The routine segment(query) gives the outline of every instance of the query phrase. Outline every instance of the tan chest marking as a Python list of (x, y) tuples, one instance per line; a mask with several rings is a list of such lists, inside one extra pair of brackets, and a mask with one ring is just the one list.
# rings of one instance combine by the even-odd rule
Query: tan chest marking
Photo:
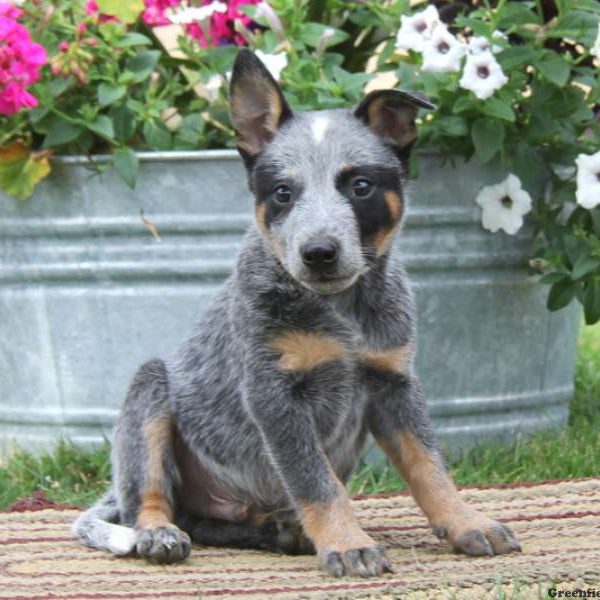
[(291, 372), (302, 371), (310, 371), (324, 364), (343, 359), (346, 355), (346, 349), (337, 341), (319, 334), (299, 331), (287, 331), (271, 341), (270, 346), (281, 354), (278, 364), (282, 370)]
[(380, 371), (402, 374), (406, 373), (408, 368), (411, 354), (411, 348), (410, 343), (402, 346), (398, 346), (383, 350), (367, 351), (360, 354), (360, 361)]

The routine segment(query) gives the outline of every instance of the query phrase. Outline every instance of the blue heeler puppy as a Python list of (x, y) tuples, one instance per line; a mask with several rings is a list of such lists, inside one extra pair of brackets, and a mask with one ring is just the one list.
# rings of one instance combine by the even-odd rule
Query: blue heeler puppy
[(315, 552), (331, 575), (375, 576), (391, 569), (383, 548), (361, 529), (354, 515), (345, 486), (359, 456), (367, 432), (371, 432), (406, 481), (437, 536), (447, 540), (455, 550), (474, 555), (501, 554), (521, 550), (509, 528), (475, 511), (461, 500), (440, 459), (413, 364), (415, 345), (415, 311), (405, 272), (391, 250), (391, 239), (400, 226), (404, 212), (406, 159), (416, 135), (415, 118), (419, 107), (433, 108), (423, 97), (394, 90), (370, 93), (356, 109), (293, 113), (266, 67), (248, 50), (240, 51), (231, 81), (231, 114), (256, 204), (256, 227), (249, 232), (233, 273), (208, 309), (197, 329), (169, 361), (153, 360), (143, 365), (133, 380), (119, 418), (114, 439), (112, 490), (76, 522), (74, 529), (84, 544), (122, 554), (133, 552), (161, 564), (187, 558), (191, 539), (200, 544), (261, 548), (292, 553)]

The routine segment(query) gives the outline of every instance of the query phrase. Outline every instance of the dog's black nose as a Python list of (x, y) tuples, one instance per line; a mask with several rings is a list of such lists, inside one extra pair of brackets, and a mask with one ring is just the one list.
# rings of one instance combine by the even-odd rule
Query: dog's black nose
[(306, 266), (312, 269), (322, 271), (330, 269), (335, 265), (338, 259), (338, 245), (332, 240), (328, 238), (307, 242), (301, 249), (302, 260)]

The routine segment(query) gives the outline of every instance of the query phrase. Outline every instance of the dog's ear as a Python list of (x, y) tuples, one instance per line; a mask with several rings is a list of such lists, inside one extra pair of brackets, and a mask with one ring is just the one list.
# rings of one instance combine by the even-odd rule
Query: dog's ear
[(278, 85), (265, 66), (250, 50), (242, 49), (238, 54), (233, 67), (230, 88), (231, 110), (231, 122), (238, 135), (237, 140), (238, 149), (246, 162), (261, 152), (273, 137), (277, 129), (287, 120), (292, 117), (292, 112), (285, 99)]
[(365, 123), (385, 142), (393, 146), (399, 151), (406, 154), (417, 136), (415, 121), (419, 108), (433, 109), (437, 108), (426, 97), (418, 93), (412, 93), (396, 90), (377, 90), (368, 94), (360, 103), (354, 111), (354, 115)]

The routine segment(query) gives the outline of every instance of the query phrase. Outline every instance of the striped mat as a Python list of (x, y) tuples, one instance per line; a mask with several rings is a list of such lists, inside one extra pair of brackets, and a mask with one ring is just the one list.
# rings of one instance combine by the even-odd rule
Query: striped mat
[(484, 598), (548, 598), (547, 589), (553, 587), (570, 590), (595, 588), (600, 595), (600, 478), (481, 489), (463, 489), (461, 493), (471, 504), (511, 524), (523, 547), (523, 554), (496, 557), (474, 558), (455, 555), (434, 537), (410, 495), (365, 496), (354, 500), (359, 519), (366, 530), (388, 547), (397, 572), (380, 578), (339, 580), (328, 577), (317, 568), (315, 557), (280, 556), (256, 551), (238, 551), (194, 546), (191, 557), (183, 564), (164, 566), (151, 565), (135, 558), (119, 558), (79, 546), (71, 536), (69, 526), (79, 512), (74, 509), (48, 509), (36, 511), (0, 513), (0, 598), (12, 600), (62, 598), (87, 600), (219, 598), (224, 599), (296, 599), (413, 598), (417, 599)]

